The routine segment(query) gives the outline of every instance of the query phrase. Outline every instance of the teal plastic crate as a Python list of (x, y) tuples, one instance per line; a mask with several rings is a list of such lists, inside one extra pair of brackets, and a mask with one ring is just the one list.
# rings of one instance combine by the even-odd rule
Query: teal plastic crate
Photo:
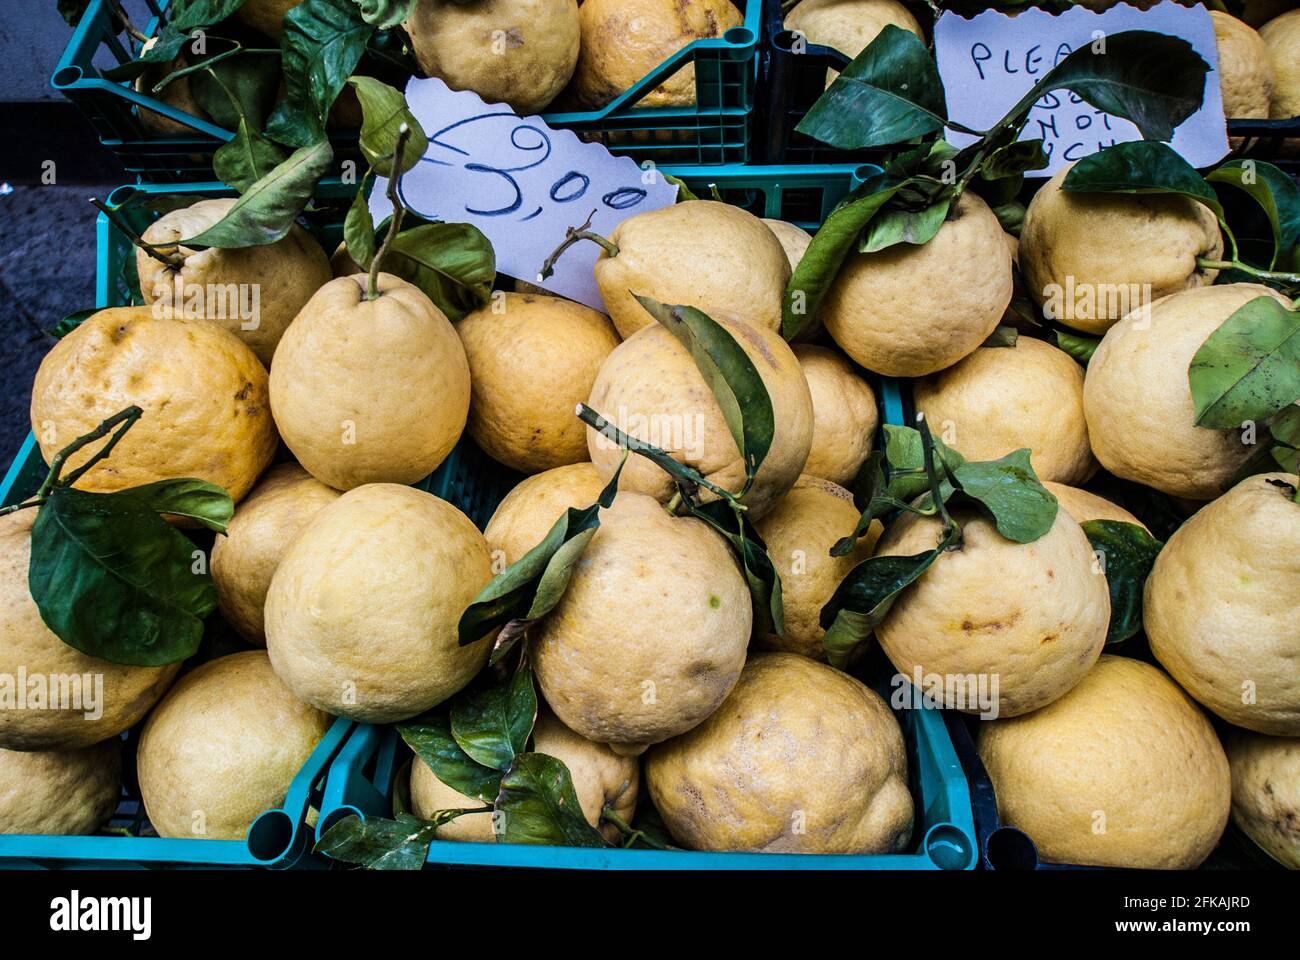
[[(749, 162), (753, 157), (751, 146), (756, 136), (755, 110), (763, 5), (779, 6), (780, 0), (732, 0), (744, 13), (744, 24), (719, 38), (696, 41), (675, 54), (604, 108), (594, 111), (545, 114), (551, 126), (573, 130), (582, 138), (601, 143), (614, 152), (662, 164), (716, 164)], [(51, 85), (80, 106), (104, 142), (118, 157), (128, 171), (144, 183), (178, 183), (211, 179), (213, 151), (234, 137), (234, 132), (175, 108), (146, 93), (136, 92), (131, 84), (105, 79), (104, 73), (136, 56), (118, 32), (119, 26), (106, 0), (90, 0), (52, 75)], [(689, 107), (642, 108), (636, 105), (658, 85), (686, 65), (694, 64), (697, 102)], [(144, 129), (138, 117), (143, 108), (190, 128), (192, 134), (164, 137)], [(152, 37), (166, 19), (170, 0), (143, 0), (152, 16), (141, 32)], [(338, 160), (358, 157), (356, 132), (330, 135)], [(400, 88), (405, 80), (401, 76), (389, 75), (382, 78)]]
[[(978, 857), (970, 790), (943, 718), (937, 710), (897, 710), (906, 743), (916, 820), (910, 849), (898, 855), (811, 855), (605, 849), (436, 841), (430, 846), (429, 865), (609, 870), (614, 869), (726, 870), (731, 869), (973, 869)], [(785, 219), (814, 230), (841, 198), (879, 168), (853, 165), (730, 167), (665, 167), (665, 171), (684, 180), (698, 196), (717, 195), (762, 217)], [(346, 815), (391, 817), (395, 779), (404, 774), (409, 753), (391, 727), (359, 724), (331, 767), (325, 790), (325, 806), (317, 827), (317, 838)], [(516, 478), (505, 478), (502, 468), (476, 451), (478, 470), (457, 493), (468, 500), (455, 501), (481, 529)], [(885, 422), (904, 424), (903, 396), (897, 380), (872, 377)]]

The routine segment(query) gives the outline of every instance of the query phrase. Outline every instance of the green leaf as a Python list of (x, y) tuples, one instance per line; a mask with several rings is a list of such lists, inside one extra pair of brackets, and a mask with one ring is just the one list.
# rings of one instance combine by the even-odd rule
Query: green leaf
[(947, 114), (943, 86), (935, 63), (922, 41), (909, 31), (889, 24), (839, 75), (798, 124), (797, 131), (841, 150), (856, 150), (902, 143), (943, 129)]
[[(870, 453), (855, 481), (855, 503), (861, 500), (861, 514), (851, 534), (838, 540), (829, 551), (831, 556), (839, 557), (849, 555), (856, 547), (857, 541), (867, 534), (872, 522), (895, 510), (910, 508), (903, 498), (894, 495), (886, 478), (884, 468), (886, 462), (884, 452), (877, 450)], [(916, 495), (909, 485), (908, 492)]]
[(469, 224), (428, 223), (398, 233), (383, 260), (381, 269), (405, 279), (419, 288), (454, 322), (488, 302), (496, 275), (495, 256), (491, 243), (477, 228)]
[(273, 109), (281, 82), (280, 57), (267, 54), (244, 53), (222, 59), (187, 75), (190, 91), (196, 103), (217, 125), (236, 130), (241, 120), (246, 121), (251, 131), (260, 132), (264, 129), (269, 112)]
[(410, 139), (404, 149), (401, 172), (406, 173), (419, 162), (427, 145), (427, 137), (420, 123), (410, 111), (402, 92), (373, 78), (355, 75), (347, 81), (355, 90), (363, 112), (363, 121), (359, 142), (362, 153), (375, 172), (384, 177), (390, 177), (400, 126), (405, 123), (410, 129)]
[(952, 475), (961, 492), (979, 502), (992, 516), (999, 532), (1003, 537), (1018, 543), (1029, 543), (1046, 534), (1054, 524), (1058, 508), (1056, 497), (1040, 483), (1030, 464), (1030, 451), (1022, 448), (994, 461), (964, 463), (953, 470)]
[(637, 295), (637, 301), (687, 349), (716, 399), (745, 464), (746, 482), (741, 494), (747, 493), (771, 446), (775, 428), (773, 408), (766, 388), (752, 361), (728, 330), (698, 309), (688, 306), (663, 304), (651, 298)]
[(216, 608), (217, 596), (209, 574), (193, 572), (195, 545), (163, 519), (148, 504), (128, 494), (96, 494), (57, 485), (39, 511), (32, 530), (29, 588), (45, 623), (64, 642), (85, 653), (122, 665), (157, 666), (178, 662), (195, 653), (202, 638), (204, 618)]
[(936, 235), (945, 221), (953, 201), (949, 195), (920, 210), (911, 210), (889, 207), (871, 220), (861, 236), (858, 249), (863, 253), (872, 253), (900, 243), (919, 245), (927, 243)]
[(1246, 193), (1263, 211), (1269, 222), (1273, 240), (1273, 254), (1267, 266), (1271, 269), (1275, 267), (1280, 256), (1292, 250), (1300, 243), (1300, 185), (1282, 170), (1269, 163), (1252, 159), (1229, 161), (1207, 175), (1206, 179), (1209, 183), (1230, 186)]
[(340, 861), (378, 870), (421, 870), (427, 860), (429, 845), (436, 837), (437, 825), (403, 813), (394, 820), (372, 817), (362, 818), (355, 815), (344, 818), (330, 828), (315, 845), (314, 851)]
[(750, 594), (753, 611), (753, 633), (756, 637), (771, 634), (784, 636), (784, 617), (782, 587), (779, 574), (759, 533), (744, 512), (735, 510), (726, 501), (715, 500), (701, 505), (692, 497), (684, 493), (683, 502), (691, 515), (707, 523), (728, 541), (740, 562)]
[[(49, 335), (57, 339), (61, 339), (77, 328), (89, 317), (98, 312), (98, 308), (91, 308), (74, 312), (64, 317), (53, 327), (45, 331)], [(134, 261), (134, 257), (128, 257), (124, 259)]]
[(240, 118), (235, 138), (219, 147), (213, 155), (213, 169), (219, 179), (241, 193), (246, 191), (256, 182), (268, 176), (285, 158), (283, 151), (271, 141), (250, 129), (246, 119)]
[(1209, 66), (1185, 39), (1149, 31), (1131, 30), (1105, 36), (1103, 49), (1094, 51), (1092, 44), (1076, 49), (1038, 82), (994, 128), (1012, 126), (1024, 118), (1035, 103), (1052, 91), (1067, 89), (1101, 111), (1133, 121), (1145, 139), (1169, 141), (1175, 128), (1200, 108)]
[(1072, 357), (1086, 365), (1101, 342), (1100, 338), (1089, 337), (1063, 330), (1053, 330), (1057, 346)]
[[(550, 612), (559, 601), (572, 575), (573, 568), (599, 525), (599, 510), (610, 506), (613, 502), (622, 468), (622, 462), (598, 497), (597, 503), (583, 509), (569, 508), (552, 526), (543, 540), (490, 581), (462, 614), (458, 625), (459, 643), (462, 647), (476, 642), (498, 627), (504, 627), (511, 632), (504, 640), (499, 636), (494, 654), (498, 660), (505, 654), (498, 651), (515, 643), (529, 623)], [(580, 546), (570, 551), (561, 551), (570, 541), (580, 541)]]
[(364, 20), (357, 5), (349, 0), (304, 0), (285, 14), (281, 44), (286, 97), (271, 117), (266, 130), (267, 135), (291, 147), (303, 148), (324, 139), (328, 115), (344, 85), (353, 73), (376, 29)]
[(1016, 327), (1007, 325), (999, 325), (980, 346), (994, 348), (1014, 348), (1018, 340), (1018, 331)]
[(371, 174), (367, 173), (360, 184), (358, 192), (350, 205), (344, 221), (343, 237), (349, 256), (364, 270), (369, 270), (376, 251), (375, 227), (368, 203), (367, 190), (367, 180)]
[(503, 772), (508, 770), (516, 754), (523, 753), (532, 732), (537, 713), (538, 701), (533, 685), (531, 670), (525, 665), (518, 669), (504, 682), (459, 694), (451, 701), (450, 712), (451, 732), (457, 743), (466, 754), (480, 764)]
[(164, 23), (157, 35), (157, 42), (146, 51), (142, 52), (139, 59), (151, 63), (167, 62), (173, 60), (197, 30), (205, 31), (234, 13), (246, 0), (190, 0), (185, 4), (176, 3), (168, 22)]
[(364, 20), (379, 29), (388, 29), (399, 26), (403, 21), (411, 17), (417, 4), (417, 0), (353, 0), (358, 6)]
[[(890, 496), (905, 501), (922, 494), (929, 496), (929, 481), (925, 470), (924, 449), (920, 433), (914, 428), (890, 424), (883, 425), (886, 460), (891, 469), (888, 491)], [(950, 475), (967, 461), (960, 453), (949, 447), (939, 437), (932, 437), (938, 463), (941, 468), (940, 490), (945, 503), (956, 489)], [(918, 512), (933, 513), (933, 506), (927, 499)]]
[(1138, 524), (1111, 520), (1091, 520), (1083, 523), (1082, 527), (1096, 553), (1102, 558), (1111, 600), (1111, 615), (1106, 642), (1110, 644), (1122, 642), (1135, 635), (1142, 627), (1142, 601), (1145, 582), (1163, 545)]
[(234, 501), (225, 489), (209, 482), (192, 478), (181, 478), (164, 480), (118, 492), (116, 496), (129, 497), (158, 514), (180, 517), (195, 521), (216, 532), (225, 534), (234, 512)]
[(954, 527), (935, 549), (910, 556), (876, 555), (855, 566), (841, 583), (820, 613), (820, 624), (827, 631), (822, 640), (831, 665), (842, 668), (851, 662), (874, 628), (884, 619), (897, 596), (920, 577), (933, 563), (960, 535), (960, 528)]
[(194, 247), (240, 248), (274, 243), (286, 235), (311, 198), (317, 184), (330, 167), (334, 155), (327, 141), (295, 151), (290, 157), (248, 188), (221, 220), (195, 237), (181, 241), (182, 245)]
[(480, 765), (462, 749), (452, 734), (450, 717), (447, 708), (440, 709), (396, 726), (398, 733), (413, 751), (430, 769), (438, 780), (460, 794), (492, 804), (500, 789), (501, 771)]
[(577, 799), (570, 772), (561, 760), (539, 753), (524, 753), (515, 757), (512, 766), (502, 779), (500, 793), (496, 801), (496, 810), (502, 813), (502, 832), (498, 834), (498, 842), (588, 847), (607, 847), (602, 835), (586, 821)]
[(1188, 370), (1189, 383), (1194, 403), (1196, 425), (1213, 429), (1238, 429), (1245, 421), (1262, 421), (1300, 398), (1300, 311), (1289, 310), (1273, 297), (1261, 296), (1248, 302), (1230, 316), (1211, 334), (1194, 355)]
[(1172, 194), (1186, 196), (1205, 205), (1222, 221), (1223, 210), (1213, 189), (1190, 164), (1165, 143), (1145, 140), (1119, 143), (1081, 159), (1071, 168), (1062, 185), (1065, 191), (1134, 194)]
[(817, 310), (836, 277), (843, 263), (855, 246), (862, 231), (890, 198), (911, 181), (898, 179), (888, 174), (880, 174), (864, 182), (833, 210), (814, 236), (787, 285), (783, 302), (782, 335), (787, 341), (812, 332)]
[(1000, 180), (1019, 177), (1027, 171), (1038, 170), (1047, 166), (1050, 162), (1041, 139), (1028, 139), (1009, 142), (991, 151), (981, 164), (979, 170), (980, 175), (987, 180)]

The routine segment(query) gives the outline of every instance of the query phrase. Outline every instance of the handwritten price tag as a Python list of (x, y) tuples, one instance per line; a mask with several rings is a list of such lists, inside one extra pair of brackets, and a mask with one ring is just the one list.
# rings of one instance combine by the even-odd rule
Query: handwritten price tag
[[(1077, 5), (1056, 16), (1034, 7), (1010, 17), (997, 11), (985, 11), (970, 19), (944, 12), (935, 26), (935, 52), (946, 92), (950, 118), (974, 129), (989, 129), (1038, 80), (1073, 51), (1125, 30), (1146, 30), (1181, 37), (1213, 68), (1207, 75), (1202, 108), (1176, 129), (1171, 146), (1195, 167), (1208, 167), (1228, 153), (1212, 19), (1204, 7), (1187, 8), (1168, 0), (1142, 12), (1124, 3), (1099, 14)], [(1103, 113), (1066, 90), (1046, 95), (1032, 110), (1021, 139), (1043, 139), (1051, 164), (1045, 169), (1027, 175), (1048, 177), (1068, 163), (1117, 143), (1142, 139), (1132, 122)], [(974, 141), (972, 137), (949, 130), (947, 140), (960, 148)]]
[[(408, 104), (429, 138), (420, 162), (401, 178), (400, 199), (405, 206), (426, 219), (472, 223), (493, 242), (499, 272), (535, 283), (544, 260), (564, 239), (567, 228), (581, 225), (593, 211), (591, 231), (607, 236), (622, 219), (675, 203), (678, 188), (627, 157), (614, 157), (602, 145), (583, 142), (571, 131), (552, 129), (538, 117), (519, 118), (507, 105), (487, 104), (474, 93), (452, 91), (439, 79), (412, 79), (405, 90)], [(594, 243), (579, 243), (561, 258), (552, 276), (540, 284), (545, 289), (603, 311), (604, 305), (591, 272), (600, 250)], [(391, 212), (384, 178), (378, 178), (369, 201), (376, 223)]]

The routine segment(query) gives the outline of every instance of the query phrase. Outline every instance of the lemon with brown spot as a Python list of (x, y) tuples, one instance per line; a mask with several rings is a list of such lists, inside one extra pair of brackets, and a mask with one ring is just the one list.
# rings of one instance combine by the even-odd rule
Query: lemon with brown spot
[[(1093, 549), (1079, 524), (1060, 508), (1048, 533), (1029, 543), (1017, 543), (1002, 537), (991, 520), (971, 507), (958, 507), (951, 515), (962, 527), (961, 546), (941, 553), (920, 578), (897, 597), (883, 621), (876, 627), (876, 638), (899, 672), (910, 678), (917, 674), (972, 678), (988, 687), (963, 690), (963, 702), (948, 705), (968, 713), (987, 712), (995, 695), (997, 716), (1014, 717), (1037, 710), (1066, 694), (1091, 668), (1105, 644), (1110, 614), (1109, 590), (1104, 576), (1094, 568)], [(912, 556), (935, 548), (942, 538), (941, 520), (906, 512), (887, 529), (877, 544), (875, 556)]]
[(1233, 730), (1225, 740), (1232, 781), (1232, 820), (1257, 846), (1279, 863), (1292, 870), (1300, 869), (1300, 738), (1270, 736)]
[[(79, 490), (110, 492), (172, 478), (193, 477), (222, 486), (236, 502), (244, 497), (273, 457), (279, 443), (269, 404), (267, 372), (250, 349), (234, 335), (206, 319), (156, 318), (149, 306), (99, 310), (56, 344), (40, 364), (32, 390), (31, 424), (47, 463), (61, 449), (129, 406), (138, 405), (144, 413), (114, 448), (112, 456), (98, 463), (78, 481)], [(101, 446), (93, 444), (70, 457), (64, 467), (68, 474), (83, 465)]]

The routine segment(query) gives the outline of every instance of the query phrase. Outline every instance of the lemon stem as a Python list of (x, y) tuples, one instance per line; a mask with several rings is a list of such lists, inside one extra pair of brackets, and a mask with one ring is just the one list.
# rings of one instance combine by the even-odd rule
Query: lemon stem
[(553, 275), (556, 262), (571, 246), (582, 240), (589, 240), (601, 246), (609, 257), (617, 256), (619, 249), (615, 243), (589, 229), (596, 211), (595, 208), (580, 227), (571, 227), (567, 229), (565, 238), (561, 243), (545, 260), (538, 275), (539, 282)]
[(398, 190), (402, 173), (402, 162), (405, 145), (411, 134), (410, 128), (406, 123), (402, 123), (399, 128), (392, 161), (391, 174), (387, 186), (387, 195), (393, 210), (386, 236), (380, 249), (373, 259), (370, 267), (366, 300), (378, 299), (378, 278), (381, 262), (388, 252), (399, 230), (405, 211), (398, 198)]
[(0, 508), (0, 516), (26, 508), (39, 506), (46, 502), (51, 491), (59, 481), (63, 467), (71, 456), (89, 444), (97, 441), (113, 433), (109, 442), (83, 465), (71, 474), (63, 485), (71, 486), (95, 465), (110, 455), (113, 449), (125, 434), (144, 413), (139, 406), (131, 406), (104, 420), (95, 430), (78, 438), (57, 453), (52, 459), (47, 475), (34, 495), (23, 502)]
[(1300, 284), (1300, 273), (1290, 273), (1260, 269), (1236, 260), (1216, 260), (1205, 258), (1197, 258), (1197, 264), (1200, 269), (1225, 271), (1230, 270), (1236, 270), (1260, 279), (1274, 280), (1289, 284)]
[(156, 248), (130, 227), (117, 211), (110, 208), (96, 197), (90, 197), (89, 202), (99, 210), (110, 222), (113, 226), (127, 237), (133, 245), (142, 250), (151, 257), (169, 267), (176, 268), (182, 265), (183, 260), (178, 253), (167, 255), (160, 253)]

